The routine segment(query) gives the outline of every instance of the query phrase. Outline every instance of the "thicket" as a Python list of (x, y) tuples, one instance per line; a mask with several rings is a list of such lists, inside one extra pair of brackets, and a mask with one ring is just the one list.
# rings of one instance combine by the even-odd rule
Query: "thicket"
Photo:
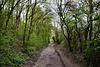
[[(57, 11), (55, 10), (57, 13), (60, 19), (58, 20), (61, 20), (57, 22), (57, 24), (59, 23), (58, 27), (59, 28), (54, 31), (55, 35), (54, 38), (55, 42), (59, 44), (60, 47), (64, 49), (66, 46), (66, 50), (67, 50), (73, 53), (75, 57), (76, 56), (77, 56), (81, 57), (78, 55), (83, 54), (83, 57), (79, 59), (83, 60), (87, 60), (87, 64), (88, 62), (89, 66), (94, 67), (99, 67), (100, 55), (100, 12), (99, 14), (100, 6), (100, 1), (96, 0), (98, 1), (88, 0), (83, 0), (75, 2), (76, 1), (69, 1), (63, 0), (65, 1), (59, 0), (54, 1), (56, 2)], [(60, 29), (59, 27), (60, 25)]]
[(36, 54), (37, 54), (39, 50), (49, 43), (50, 37), (51, 39), (51, 31), (52, 27), (53, 27), (51, 23), (52, 21), (52, 14), (50, 10), (48, 9), (50, 8), (45, 7), (43, 11), (40, 6), (40, 1), (34, 0), (35, 1), (31, 0), (0, 0), (0, 67), (22, 67), (23, 63), (24, 65), (25, 63), (30, 57), (34, 57), (35, 55)]

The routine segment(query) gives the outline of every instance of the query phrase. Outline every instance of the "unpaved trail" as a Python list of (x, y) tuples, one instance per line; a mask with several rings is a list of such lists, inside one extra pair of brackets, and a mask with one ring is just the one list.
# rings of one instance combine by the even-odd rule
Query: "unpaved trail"
[(33, 67), (74, 67), (72, 65), (68, 60), (60, 51), (61, 50), (58, 50), (55, 46), (55, 44), (49, 44), (49, 46), (45, 49), (42, 51), (41, 55)]
[(55, 45), (56, 44), (51, 44), (53, 43), (49, 44), (47, 48), (46, 48), (41, 52), (40, 56), (37, 61), (36, 64), (35, 62), (33, 66), (28, 66), (28, 65), (24, 67), (76, 67), (74, 66), (73, 65), (68, 59), (68, 58), (65, 57), (62, 53)]

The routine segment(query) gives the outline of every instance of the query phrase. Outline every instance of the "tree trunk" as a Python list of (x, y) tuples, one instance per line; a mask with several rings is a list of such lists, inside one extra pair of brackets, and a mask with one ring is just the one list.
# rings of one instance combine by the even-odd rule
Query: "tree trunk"
[[(18, 0), (16, 4), (15, 4), (16, 5), (12, 7), (10, 12), (8, 14), (8, 19), (6, 21), (6, 25), (5, 29), (6, 31), (9, 21), (9, 20), (15, 7), (17, 6), (20, 1), (21, 0)], [(12, 3), (14, 4), (14, 2)], [(15, 1), (16, 0), (14, 0), (14, 1)]]
[(89, 39), (91, 42), (92, 38), (92, 32), (93, 22), (92, 17), (93, 9), (93, 5), (92, 4), (93, 0), (89, 0), (89, 15), (90, 13), (89, 20), (89, 25), (90, 29), (89, 34)]
[(23, 39), (23, 46), (27, 45), (25, 43), (25, 38), (26, 34), (25, 36), (27, 25), (27, 20), (29, 8), (29, 6), (26, 13), (26, 20), (24, 32)]
[(32, 22), (33, 18), (33, 17), (35, 10), (37, 4), (37, 0), (35, 0), (35, 3), (32, 9), (31, 20), (30, 24), (29, 33), (27, 40), (29, 41), (30, 37), (31, 34), (33, 30), (32, 29), (32, 24), (33, 20)]

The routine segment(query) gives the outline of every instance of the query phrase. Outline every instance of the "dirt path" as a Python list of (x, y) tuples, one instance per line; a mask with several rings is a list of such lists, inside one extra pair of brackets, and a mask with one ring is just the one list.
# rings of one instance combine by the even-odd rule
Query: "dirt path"
[(29, 65), (25, 66), (23, 67), (76, 67), (74, 66), (73, 65), (62, 53), (56, 46), (55, 48), (55, 44), (49, 44), (49, 46), (42, 51), (39, 58), (38, 59), (36, 63), (32, 66), (27, 66)]
[(49, 44), (49, 45), (46, 49), (42, 51), (41, 55), (38, 60), (33, 67), (74, 67), (72, 65), (68, 60), (60, 51), (61, 50), (58, 50), (55, 46), (55, 44)]

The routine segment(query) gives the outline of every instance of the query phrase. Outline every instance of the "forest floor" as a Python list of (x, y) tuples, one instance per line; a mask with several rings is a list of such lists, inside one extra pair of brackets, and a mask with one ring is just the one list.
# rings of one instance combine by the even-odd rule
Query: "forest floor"
[(78, 64), (72, 62), (72, 60), (71, 62), (69, 58), (64, 55), (62, 51), (59, 50), (59, 49), (55, 44), (51, 43), (49, 44), (48, 45), (48, 46), (41, 51), (43, 52), (38, 53), (36, 57), (34, 58), (36, 59), (32, 59), (28, 61), (26, 65), (22, 66), (25, 67), (83, 67)]

